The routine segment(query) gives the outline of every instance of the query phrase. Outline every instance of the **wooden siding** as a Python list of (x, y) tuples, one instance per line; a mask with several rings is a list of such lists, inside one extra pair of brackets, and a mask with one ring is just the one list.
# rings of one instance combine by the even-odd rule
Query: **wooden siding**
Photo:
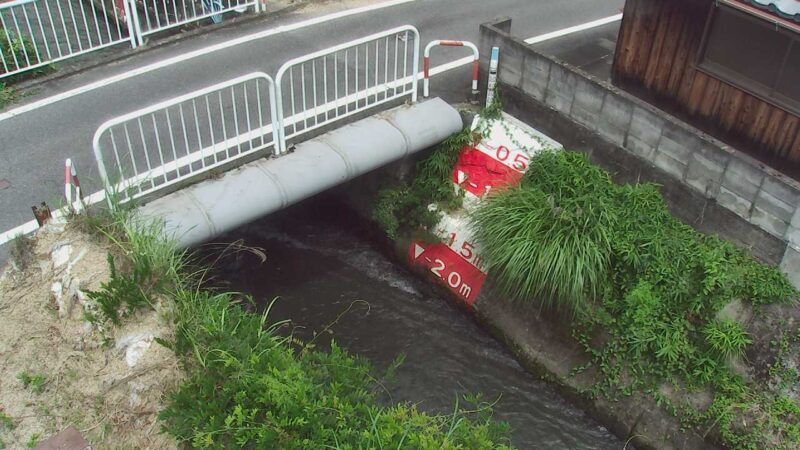
[(666, 101), (691, 118), (698, 119), (697, 125), (724, 139), (730, 137), (750, 143), (764, 158), (800, 162), (800, 117), (698, 70), (696, 64), (704, 30), (712, 2), (708, 0), (627, 0), (618, 39), (613, 71), (614, 79), (624, 85), (641, 88), (659, 100)]

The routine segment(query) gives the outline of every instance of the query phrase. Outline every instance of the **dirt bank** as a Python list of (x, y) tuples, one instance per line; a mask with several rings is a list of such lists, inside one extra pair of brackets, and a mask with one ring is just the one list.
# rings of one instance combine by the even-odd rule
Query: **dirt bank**
[(35, 444), (70, 426), (74, 427), (96, 448), (126, 448), (149, 449), (176, 448), (175, 442), (168, 436), (161, 434), (156, 414), (161, 410), (164, 393), (181, 379), (175, 354), (157, 343), (155, 338), (169, 338), (172, 333), (170, 310), (157, 303), (155, 310), (139, 313), (127, 319), (118, 327), (97, 325), (86, 319), (94, 306), (85, 293), (97, 289), (109, 279), (108, 255), (116, 250), (105, 240), (79, 230), (74, 226), (61, 224), (44, 227), (32, 240), (13, 242), (18, 256), (0, 274), (0, 371), (0, 448), (32, 448)]

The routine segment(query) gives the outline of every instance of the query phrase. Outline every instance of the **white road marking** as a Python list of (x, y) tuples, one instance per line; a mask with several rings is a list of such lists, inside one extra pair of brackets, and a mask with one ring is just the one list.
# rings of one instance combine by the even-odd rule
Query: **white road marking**
[(392, 0), (384, 2), (338, 12), (254, 33), (170, 58), (144, 66), (107, 78), (28, 104), (10, 110), (0, 114), (0, 121), (5, 120), (50, 104), (66, 99), (140, 75), (211, 53), (255, 40), (288, 32), (359, 14), (413, 2), (419, 0)]
[[(583, 24), (544, 34), (526, 39), (525, 42), (529, 44), (537, 43), (600, 26), (620, 20), (623, 15), (619, 14)], [(343, 14), (347, 12), (353, 13), (353, 11), (362, 10), (361, 12), (368, 8), (375, 9), (416, 1), (417, 0), (393, 0), (393, 1), (377, 4), (370, 7), (361, 8), (318, 18), (296, 24), (265, 31), (257, 34), (271, 33), (264, 35), (278, 34), (274, 31), (290, 27), (304, 23), (333, 16), (344, 17), (351, 14)], [(0, 234), (0, 246), (10, 241), (20, 234), (28, 234), (38, 229), (38, 223), (34, 220), (4, 232)], [(434, 76), (471, 64), (473, 60), (473, 56), (468, 56), (463, 58), (440, 65), (435, 67), (430, 70), (430, 75)], [(186, 55), (192, 55), (199, 52), (193, 52), (170, 60), (166, 60), (149, 66), (145, 66), (139, 69), (143, 73), (157, 69), (176, 62), (191, 59)], [(97, 82), (83, 87), (83, 92), (116, 82), (134, 75), (128, 75), (133, 72), (128, 73)], [(84, 201), (87, 206), (101, 202), (105, 200), (105, 192), (97, 192), (86, 197)], [(45, 105), (44, 100), (25, 106), (24, 106), (0, 115), (1, 120), (27, 111), (15, 112), (24, 108), (41, 103), (38, 107)], [(56, 217), (63, 217), (67, 212), (66, 207), (58, 210), (52, 214)], [(66, 92), (60, 95), (72, 94), (54, 101), (80, 94), (77, 90)], [(424, 72), (419, 72), (419, 78), (422, 79)], [(204, 50), (199, 54), (204, 54), (209, 50)], [(229, 46), (227, 41), (224, 47), (219, 48), (225, 48)], [(166, 64), (163, 63), (173, 60), (177, 60)], [(251, 34), (251, 39), (257, 39), (258, 37), (253, 38)], [(237, 40), (232, 42), (242, 43)], [(330, 18), (326, 20), (332, 20), (335, 18)], [(27, 110), (36, 109), (32, 107)], [(291, 30), (283, 30), (282, 32)], [(295, 29), (302, 27), (292, 28)]]
[(524, 41), (528, 44), (534, 44), (560, 37), (573, 33), (583, 31), (618, 21), (622, 19), (622, 13), (615, 15), (589, 22), (571, 27), (529, 38)]

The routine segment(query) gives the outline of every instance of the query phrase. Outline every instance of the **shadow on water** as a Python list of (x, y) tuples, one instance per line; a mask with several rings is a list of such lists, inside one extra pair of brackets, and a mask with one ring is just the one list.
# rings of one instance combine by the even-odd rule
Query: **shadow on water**
[[(512, 425), (512, 442), (520, 449), (621, 449), (625, 445), (607, 430), (561, 397), (551, 386), (524, 370), (509, 351), (478, 325), (468, 313), (441, 296), (436, 290), (384, 256), (350, 212), (322, 200), (312, 200), (238, 229), (216, 239), (217, 244), (241, 241), (245, 245), (264, 249), (267, 260), (263, 265), (257, 256), (245, 252), (220, 259), (211, 274), (215, 286), (252, 295), (261, 308), (278, 298), (271, 312), (271, 320), (291, 319), (294, 334), (306, 341), (319, 334), (315, 344), (326, 348), (332, 339), (351, 352), (367, 358), (379, 369), (386, 370), (399, 354), (406, 358), (387, 387), (391, 400), (416, 402), (422, 410), (445, 413), (451, 411), (455, 400), (465, 394), (482, 393), (485, 401), (499, 399), (495, 407), (495, 417)], [(203, 250), (204, 257), (216, 258), (214, 251)]]

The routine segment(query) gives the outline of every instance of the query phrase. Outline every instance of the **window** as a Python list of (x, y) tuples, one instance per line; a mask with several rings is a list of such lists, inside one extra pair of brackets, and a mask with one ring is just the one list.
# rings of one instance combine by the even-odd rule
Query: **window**
[(795, 114), (800, 114), (800, 34), (781, 28), (777, 28), (774, 24), (726, 6), (718, 6), (713, 8), (711, 17), (705, 33), (704, 43), (700, 59), (699, 68), (713, 76), (736, 86), (761, 98), (788, 110)]

